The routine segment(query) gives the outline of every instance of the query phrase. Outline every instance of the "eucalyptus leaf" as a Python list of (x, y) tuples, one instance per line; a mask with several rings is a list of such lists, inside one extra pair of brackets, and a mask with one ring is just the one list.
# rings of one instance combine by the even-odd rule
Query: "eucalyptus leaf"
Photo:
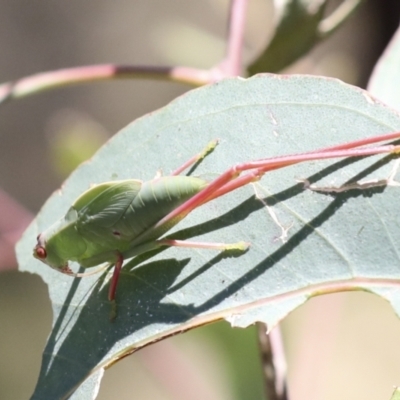
[(389, 301), (396, 312), (400, 313), (400, 297), (397, 281), (400, 277), (400, 234), (399, 187), (391, 186), (324, 194), (305, 189), (296, 179), (307, 179), (312, 185), (339, 186), (346, 182), (386, 178), (394, 168), (394, 157), (386, 156), (310, 162), (270, 172), (259, 181), (230, 193), (197, 209), (168, 233), (173, 238), (230, 243), (243, 240), (252, 243), (247, 253), (219, 253), (206, 249), (171, 248), (143, 255), (126, 263), (122, 271), (117, 293), (118, 315), (114, 322), (109, 321), (110, 304), (107, 299), (108, 275), (103, 274), (77, 279), (58, 273), (33, 258), (32, 251), (37, 235), (65, 213), (74, 200), (93, 183), (130, 178), (151, 180), (161, 168), (165, 176), (200, 150), (212, 139), (219, 138), (219, 146), (197, 166), (192, 175), (212, 179), (236, 163), (281, 155), (304, 152), (357, 139), (400, 130), (400, 116), (372, 98), (368, 93), (333, 79), (304, 76), (260, 75), (246, 80), (239, 78), (225, 80), (187, 93), (160, 110), (136, 120), (113, 137), (92, 159), (75, 170), (62, 187), (46, 203), (17, 246), (20, 270), (39, 274), (48, 285), (54, 315), (53, 328), (44, 352), (41, 372), (33, 399), (95, 398), (103, 370), (124, 356), (155, 341), (219, 319), (226, 319), (234, 326), (244, 327), (259, 321), (266, 322), (270, 330), (290, 312), (312, 296), (337, 290), (367, 290), (381, 295)]

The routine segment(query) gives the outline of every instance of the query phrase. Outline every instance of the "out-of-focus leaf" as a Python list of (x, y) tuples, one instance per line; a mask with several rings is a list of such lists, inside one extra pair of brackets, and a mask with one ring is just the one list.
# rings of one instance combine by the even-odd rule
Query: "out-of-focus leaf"
[(376, 65), (371, 76), (368, 86), (368, 90), (379, 99), (395, 109), (400, 111), (400, 29), (399, 27)]
[(73, 110), (62, 110), (57, 112), (51, 119), (48, 124), (49, 149), (51, 162), (54, 168), (60, 176), (64, 178), (76, 168), (80, 164), (90, 158), (101, 145), (107, 140), (108, 136), (103, 127), (87, 115)]
[(274, 0), (275, 8), (274, 23), (276, 27), (275, 33), (262, 54), (248, 67), (249, 76), (262, 72), (278, 72), (292, 64), (295, 61), (306, 54), (322, 39), (326, 38), (338, 28), (355, 10), (363, 0), (344, 0), (342, 4), (329, 16), (324, 19), (324, 13), (328, 0)]
[(391, 400), (400, 400), (400, 388), (397, 387), (394, 391), (392, 395)]
[(374, 100), (364, 91), (332, 79), (298, 76), (261, 75), (250, 79), (231, 79), (189, 92), (162, 109), (135, 121), (115, 136), (88, 162), (79, 167), (67, 180), (62, 189), (49, 199), (18, 245), (17, 252), (21, 270), (40, 274), (48, 286), (54, 314), (54, 324), (43, 357), (42, 369), (33, 399), (61, 399), (74, 391), (86, 378), (91, 377), (71, 398), (94, 399), (103, 369), (131, 352), (160, 339), (219, 319), (226, 319), (234, 326), (244, 327), (262, 320), (271, 328), (295, 308), (312, 296), (336, 290), (364, 289), (382, 295), (400, 313), (400, 295), (397, 282), (400, 277), (400, 234), (399, 187), (393, 186), (343, 192), (335, 195), (326, 195), (306, 190), (295, 178), (303, 178), (320, 185), (339, 185), (350, 180), (387, 178), (394, 162), (391, 157), (318, 161), (289, 167), (269, 173), (260, 181), (237, 190), (196, 210), (172, 230), (175, 238), (230, 243), (242, 240), (252, 243), (246, 254), (221, 254), (205, 249), (172, 248), (133, 259), (123, 267), (117, 294), (118, 316), (113, 324), (109, 322), (110, 305), (107, 300), (108, 283), (103, 275), (76, 279), (58, 273), (33, 258), (32, 251), (37, 235), (65, 213), (75, 198), (92, 184), (116, 179), (139, 178), (150, 181), (160, 167), (167, 174), (204, 147), (211, 139), (220, 138), (220, 145), (195, 170), (196, 175), (214, 177), (236, 163), (257, 159), (307, 151), (400, 129), (400, 116)]

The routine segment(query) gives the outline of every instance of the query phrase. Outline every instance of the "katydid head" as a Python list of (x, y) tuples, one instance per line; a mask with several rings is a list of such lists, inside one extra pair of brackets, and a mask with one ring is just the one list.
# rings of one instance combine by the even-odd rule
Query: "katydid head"
[(64, 273), (69, 273), (70, 270), (68, 266), (68, 261), (64, 260), (58, 255), (57, 251), (54, 251), (51, 246), (47, 246), (44, 234), (42, 233), (37, 236), (37, 243), (33, 251), (33, 256), (38, 259), (52, 268)]

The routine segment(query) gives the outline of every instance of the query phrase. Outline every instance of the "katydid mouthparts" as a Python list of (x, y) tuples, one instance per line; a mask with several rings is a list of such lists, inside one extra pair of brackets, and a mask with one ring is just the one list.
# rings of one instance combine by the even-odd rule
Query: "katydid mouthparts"
[(69, 267), (69, 262), (76, 262), (86, 269), (105, 263), (106, 267), (114, 265), (114, 271), (111, 280), (108, 295), (109, 301), (114, 301), (119, 276), (124, 260), (147, 252), (163, 246), (172, 246), (196, 248), (206, 248), (218, 250), (247, 250), (249, 243), (241, 242), (232, 244), (185, 241), (161, 238), (163, 235), (196, 208), (210, 201), (245, 185), (258, 180), (268, 171), (307, 161), (346, 157), (359, 157), (379, 154), (400, 153), (400, 145), (389, 144), (377, 146), (367, 146), (376, 143), (400, 138), (400, 132), (396, 132), (350, 142), (305, 153), (270, 158), (247, 162), (235, 165), (210, 182), (199, 178), (179, 175), (182, 171), (201, 160), (217, 146), (217, 140), (213, 141), (201, 152), (189, 160), (169, 176), (161, 177), (145, 182), (133, 179), (107, 182), (93, 186), (81, 195), (72, 205), (65, 215), (46, 230), (39, 234), (32, 255), (52, 268), (69, 275), (82, 277), (88, 274), (74, 274)]

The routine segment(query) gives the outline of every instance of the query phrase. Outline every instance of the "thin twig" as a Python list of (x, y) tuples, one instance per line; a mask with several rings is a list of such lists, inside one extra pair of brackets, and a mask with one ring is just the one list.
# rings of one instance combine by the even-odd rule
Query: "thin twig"
[(246, 9), (248, 0), (232, 0), (231, 2), (229, 16), (227, 41), (226, 54), (224, 59), (213, 68), (210, 70), (211, 76), (214, 82), (222, 79), (223, 78), (242, 75), (242, 53), (244, 29), (246, 18)]
[(242, 57), (243, 41), (246, 19), (246, 11), (248, 3), (248, 0), (232, 0), (230, 7), (230, 16), (228, 26), (228, 37), (226, 57), (225, 58), (220, 65), (220, 67), (225, 74), (229, 76), (238, 76), (242, 74)]
[(0, 86), (0, 104), (8, 100), (17, 99), (41, 92), (66, 86), (97, 81), (116, 79), (156, 79), (165, 80), (189, 84), (195, 86), (200, 86), (213, 81), (212, 75), (211, 71), (185, 67), (167, 67), (116, 65), (111, 64), (104, 64), (100, 65), (95, 65), (69, 68), (53, 71), (44, 72), (26, 77), (13, 82), (9, 82)]
[(40, 73), (0, 85), (0, 104), (7, 101), (21, 98), (44, 91), (72, 85), (98, 81), (117, 79), (156, 79), (183, 83), (195, 86), (200, 86), (217, 81), (226, 77), (239, 75), (241, 71), (241, 62), (246, 10), (248, 0), (232, 0), (231, 7), (226, 58), (215, 67), (208, 70), (185, 67), (165, 67), (105, 64), (68, 68), (59, 70)]
[(286, 367), (286, 362), (281, 334), (279, 326), (275, 327), (272, 331), (267, 334), (267, 327), (265, 323), (257, 323), (259, 345), (264, 375), (264, 381), (266, 396), (268, 400), (287, 400)]

